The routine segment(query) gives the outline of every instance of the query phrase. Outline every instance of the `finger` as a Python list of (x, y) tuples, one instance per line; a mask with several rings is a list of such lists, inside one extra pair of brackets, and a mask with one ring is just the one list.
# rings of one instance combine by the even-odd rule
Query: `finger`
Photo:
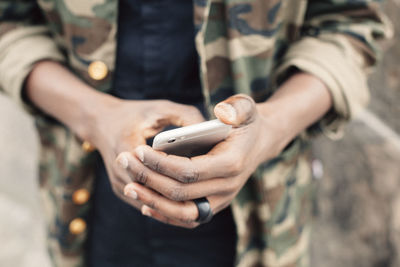
[(135, 150), (136, 157), (146, 166), (155, 172), (171, 177), (183, 183), (191, 183), (213, 178), (220, 178), (237, 176), (241, 173), (244, 167), (244, 159), (241, 155), (240, 151), (237, 151), (235, 147), (230, 146), (225, 142), (221, 142), (214, 147), (208, 154), (190, 158), (171, 155), (157, 151), (148, 146), (138, 146)]
[(130, 175), (129, 174), (126, 170), (128, 168), (129, 162), (129, 158), (133, 158), (132, 154), (129, 152), (121, 152), (114, 161), (112, 166), (112, 170), (115, 175), (116, 179), (120, 181), (120, 182), (124, 184), (128, 183), (132, 180)]
[(127, 183), (123, 183), (120, 181), (114, 180), (110, 180), (111, 186), (113, 192), (118, 198), (136, 208), (139, 209), (141, 208), (142, 204), (134, 199), (134, 198), (124, 195), (124, 188), (126, 184)]
[(156, 151), (148, 146), (140, 146), (135, 149), (135, 154), (138, 159), (146, 166), (158, 173), (163, 174), (170, 177), (173, 177), (184, 183), (194, 182), (198, 181), (199, 175), (196, 168), (192, 163), (191, 159), (186, 157), (181, 157), (173, 155), (169, 155), (163, 152)]
[(249, 96), (243, 94), (239, 94), (230, 97), (216, 105), (214, 109), (214, 112), (217, 118), (223, 122), (237, 127), (241, 126), (246, 125), (254, 121), (257, 114), (256, 105), (253, 99)]
[(129, 182), (137, 182), (146, 186), (154, 190), (170, 199), (177, 201), (181, 201), (189, 199), (193, 194), (188, 193), (185, 189), (183, 184), (171, 178), (155, 172), (148, 168), (141, 162), (129, 152), (124, 152), (119, 154), (117, 158), (118, 166), (126, 172), (130, 176)]
[(162, 112), (166, 112), (170, 121), (169, 122), (174, 125), (179, 126), (185, 126), (198, 123), (205, 121), (204, 117), (203, 116), (199, 110), (195, 106), (180, 104), (169, 101), (165, 102), (168, 103), (163, 108)]
[(142, 214), (144, 215), (155, 219), (166, 224), (168, 224), (172, 225), (191, 229), (196, 227), (200, 224), (196, 223), (186, 224), (180, 222), (166, 217), (155, 210), (145, 205), (143, 205), (141, 209)]
[(155, 172), (148, 168), (144, 165), (135, 157), (133, 157), (131, 153), (127, 152), (123, 152), (118, 155), (117, 160), (118, 162), (122, 162), (118, 165), (126, 171), (124, 172), (128, 172), (130, 178), (130, 182), (137, 182), (147, 187), (151, 188), (161, 194), (173, 200), (178, 201), (186, 200), (188, 196), (181, 183), (171, 178)]
[(222, 195), (231, 193), (239, 188), (240, 179), (235, 179), (238, 177), (228, 178), (218, 178), (202, 181), (195, 183), (182, 183), (163, 175), (153, 171), (142, 164), (139, 160), (135, 158), (128, 152), (123, 152), (118, 157), (118, 161), (125, 161), (120, 159), (126, 156), (126, 162), (124, 166), (129, 173), (132, 181), (142, 184), (149, 188), (150, 188), (168, 198), (175, 201), (181, 201), (190, 200), (211, 195), (218, 194)]
[(113, 192), (118, 197), (122, 200), (135, 207), (139, 209), (141, 208), (141, 204), (137, 201), (136, 202), (132, 196), (127, 196), (124, 192), (125, 185), (132, 182), (132, 178), (126, 170), (128, 163), (127, 157), (132, 157), (132, 154), (128, 152), (120, 153), (114, 162), (112, 167), (114, 179), (110, 177), (110, 181)]
[(168, 199), (156, 193), (150, 189), (144, 186), (137, 183), (131, 183), (126, 185), (124, 190), (126, 195), (136, 197), (135, 199), (155, 210), (159, 212), (166, 217), (181, 222), (181, 223), (190, 225), (190, 224), (194, 223), (198, 216), (198, 211), (196, 206), (193, 201), (176, 202)]

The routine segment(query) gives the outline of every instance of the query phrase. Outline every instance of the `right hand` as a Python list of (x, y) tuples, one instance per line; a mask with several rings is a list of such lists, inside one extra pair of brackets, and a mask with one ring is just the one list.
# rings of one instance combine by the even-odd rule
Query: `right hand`
[(122, 159), (116, 160), (117, 156), (122, 152), (132, 152), (124, 154), (131, 154), (137, 146), (146, 144), (146, 139), (154, 136), (166, 126), (170, 125), (181, 126), (185, 126), (205, 121), (198, 109), (192, 106), (175, 103), (167, 100), (147, 100), (143, 101), (131, 100), (122, 100), (111, 96), (107, 96), (105, 101), (101, 103), (97, 109), (96, 115), (90, 123), (86, 132), (87, 140), (99, 150), (105, 164), (113, 191), (119, 198), (132, 205), (140, 209), (142, 204), (125, 196), (123, 192), (125, 185), (133, 181), (133, 178), (137, 181), (137, 177), (130, 177), (127, 171), (122, 168), (125, 163)]
[(116, 157), (122, 152), (131, 152), (126, 154), (131, 155), (136, 146), (147, 143), (145, 139), (153, 136), (168, 125), (184, 126), (204, 121), (203, 117), (195, 107), (175, 103), (165, 100), (142, 101), (122, 100), (95, 90), (83, 82), (62, 65), (52, 61), (44, 60), (37, 63), (27, 78), (25, 89), (26, 96), (37, 108), (57, 119), (68, 127), (80, 138), (89, 142), (97, 148), (104, 160), (113, 190), (118, 197), (140, 209), (140, 204), (131, 200), (123, 195), (123, 189), (125, 185), (133, 181), (126, 171), (115, 164)]

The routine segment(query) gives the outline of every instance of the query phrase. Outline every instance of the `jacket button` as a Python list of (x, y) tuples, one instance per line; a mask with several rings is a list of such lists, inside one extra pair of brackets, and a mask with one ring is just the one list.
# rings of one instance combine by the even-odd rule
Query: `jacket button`
[(89, 65), (88, 70), (88, 72), (90, 77), (95, 80), (102, 80), (106, 77), (108, 73), (108, 69), (106, 64), (104, 62), (100, 61), (94, 61)]
[(75, 191), (72, 196), (72, 199), (75, 204), (80, 205), (84, 204), (89, 200), (90, 194), (88, 190), (83, 188)]
[(86, 141), (84, 141), (81, 146), (83, 150), (84, 151), (88, 153), (92, 152), (96, 149), (95, 148), (90, 142)]
[(81, 218), (76, 218), (70, 222), (69, 226), (69, 230), (71, 234), (77, 235), (81, 233), (86, 230), (86, 222)]

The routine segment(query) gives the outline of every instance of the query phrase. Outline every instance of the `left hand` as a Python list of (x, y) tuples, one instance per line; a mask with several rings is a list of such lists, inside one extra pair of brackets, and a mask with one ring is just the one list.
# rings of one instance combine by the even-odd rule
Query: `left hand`
[[(142, 213), (165, 223), (190, 228), (195, 227), (199, 224), (195, 222), (198, 216), (197, 206), (191, 200), (202, 197), (207, 197), (213, 213), (217, 213), (228, 206), (260, 163), (276, 156), (280, 153), (286, 143), (283, 142), (279, 129), (265, 117), (261, 116), (254, 101), (247, 95), (235, 95), (220, 103), (214, 108), (215, 115), (223, 122), (233, 126), (230, 134), (227, 139), (219, 143), (207, 154), (190, 158), (181, 157), (154, 150), (148, 146), (139, 146), (135, 151), (135, 155), (125, 152), (121, 153), (117, 159), (129, 162), (127, 169), (133, 181), (125, 186), (126, 195), (137, 196), (137, 200), (143, 202)], [(129, 195), (129, 191), (137, 192)]]

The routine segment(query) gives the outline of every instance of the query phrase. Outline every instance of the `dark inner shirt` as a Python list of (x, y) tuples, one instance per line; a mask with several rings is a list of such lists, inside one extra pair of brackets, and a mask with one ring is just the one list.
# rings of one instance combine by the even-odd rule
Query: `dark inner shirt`
[[(103, 267), (116, 267), (133, 266), (146, 267), (167, 266), (216, 267), (233, 266), (236, 246), (236, 232), (230, 208), (224, 210), (217, 214), (210, 223), (202, 225), (193, 230), (170, 226), (144, 216), (134, 208), (123, 202), (114, 195), (103, 163), (99, 155), (96, 171), (96, 177), (87, 254), (88, 266)], [(194, 43), (193, 8), (191, 0), (120, 0), (117, 58), (113, 94), (124, 99), (167, 99), (177, 102), (195, 105), (204, 110), (197, 59)]]
[(202, 101), (202, 96), (196, 52), (194, 42), (193, 9), (191, 0), (175, 0), (171, 1), (151, 0), (122, 0), (120, 4), (117, 61), (114, 86), (114, 94), (122, 98), (131, 99), (167, 99), (183, 103), (190, 103)]

